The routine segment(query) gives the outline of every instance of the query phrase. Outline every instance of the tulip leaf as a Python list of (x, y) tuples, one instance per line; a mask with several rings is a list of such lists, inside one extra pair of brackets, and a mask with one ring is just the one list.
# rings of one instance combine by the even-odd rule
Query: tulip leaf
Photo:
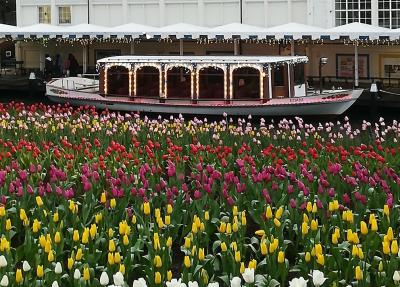
[(268, 285), (268, 287), (276, 287), (280, 286), (280, 283), (275, 279), (271, 279)]

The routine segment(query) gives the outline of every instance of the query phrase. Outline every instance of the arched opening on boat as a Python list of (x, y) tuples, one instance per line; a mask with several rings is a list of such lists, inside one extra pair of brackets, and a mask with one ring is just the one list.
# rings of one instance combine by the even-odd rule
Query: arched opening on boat
[(243, 67), (234, 69), (232, 75), (232, 79), (233, 99), (260, 99), (260, 72), (258, 69), (251, 67)]
[(160, 70), (153, 66), (146, 66), (139, 68), (136, 72), (136, 92), (135, 97), (143, 97), (156, 98), (160, 97)]
[(166, 94), (168, 98), (191, 99), (191, 70), (185, 67), (177, 66), (167, 69), (166, 85), (167, 89)]
[(199, 99), (225, 99), (225, 73), (223, 69), (218, 67), (205, 67), (199, 71)]
[(107, 95), (112, 96), (128, 96), (129, 94), (129, 70), (127, 67), (123, 66), (113, 66), (108, 69), (107, 70)]

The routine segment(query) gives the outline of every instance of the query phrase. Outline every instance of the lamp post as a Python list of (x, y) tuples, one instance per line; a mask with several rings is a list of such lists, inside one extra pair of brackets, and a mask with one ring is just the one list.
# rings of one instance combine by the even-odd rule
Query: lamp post
[(320, 57), (319, 62), (319, 82), (320, 94), (322, 94), (323, 89), (322, 72), (322, 67), (327, 64), (328, 60), (328, 58), (326, 57)]

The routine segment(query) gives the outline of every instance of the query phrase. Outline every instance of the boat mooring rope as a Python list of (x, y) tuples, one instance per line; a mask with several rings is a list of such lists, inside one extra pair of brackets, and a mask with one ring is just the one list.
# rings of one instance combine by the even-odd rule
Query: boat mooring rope
[(389, 92), (391, 91), (380, 90), (381, 94), (382, 93), (388, 94), (396, 96), (400, 96), (400, 94), (399, 93)]

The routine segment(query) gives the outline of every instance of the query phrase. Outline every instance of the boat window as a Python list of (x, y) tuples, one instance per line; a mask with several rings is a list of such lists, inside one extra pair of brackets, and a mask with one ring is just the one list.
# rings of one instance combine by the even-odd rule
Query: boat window
[(208, 67), (210, 68), (205, 68), (200, 71), (199, 76), (199, 99), (224, 99), (224, 72), (221, 68)]
[(304, 84), (305, 80), (305, 67), (304, 63), (301, 63), (294, 66), (294, 83), (295, 85), (299, 85)]
[(168, 69), (167, 80), (167, 98), (182, 98), (191, 99), (191, 73), (189, 69), (182, 67), (175, 67), (169, 70)]
[(107, 94), (111, 96), (128, 96), (129, 94), (129, 72), (128, 68), (120, 66), (115, 66), (107, 70), (108, 75), (107, 76), (107, 86), (108, 84)]
[(234, 70), (232, 75), (234, 76), (232, 80), (233, 84), (233, 95), (234, 99), (260, 99), (260, 74), (258, 70), (254, 68), (246, 67), (242, 67), (244, 68), (239, 68)]
[(284, 74), (285, 70), (284, 67), (276, 67), (274, 70), (274, 86), (284, 86)]
[(136, 85), (137, 85), (136, 92), (136, 96), (141, 97), (158, 98), (160, 95), (160, 74), (158, 69), (154, 67), (148, 66), (147, 67), (143, 67), (136, 72), (136, 78), (137, 76)]

